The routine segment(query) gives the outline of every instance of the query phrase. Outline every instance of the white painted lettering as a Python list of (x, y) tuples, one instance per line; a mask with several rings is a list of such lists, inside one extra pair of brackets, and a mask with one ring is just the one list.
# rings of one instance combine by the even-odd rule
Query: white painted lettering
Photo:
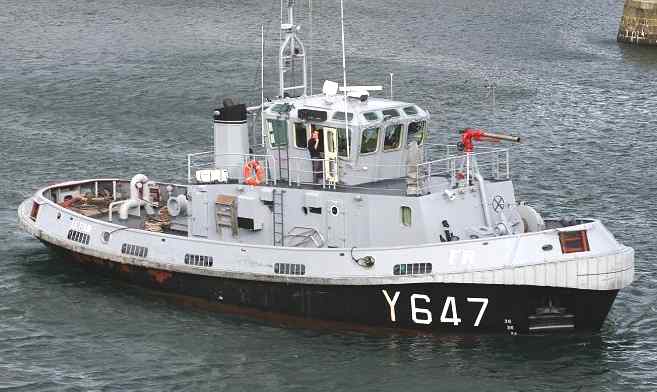
[(461, 260), (462, 266), (469, 268), (475, 265), (475, 251), (471, 250), (464, 250), (462, 254), (462, 256)]
[(449, 254), (448, 263), (450, 266), (454, 266), (458, 265), (458, 262), (461, 257), (461, 251), (457, 250), (450, 250)]
[[(488, 299), (484, 298), (468, 297), (466, 301), (476, 303), (481, 303), (481, 307), (475, 322), (474, 325), (475, 327), (479, 326), (480, 323), (488, 304)], [(508, 324), (510, 324), (512, 320), (508, 319)], [(507, 321), (505, 318), (505, 322)]]
[[(417, 324), (423, 324), (428, 325), (432, 323), (432, 316), (431, 312), (427, 309), (419, 308), (416, 305), (416, 299), (423, 299), (426, 303), (430, 303), (430, 299), (427, 295), (419, 294), (411, 294), (411, 302), (412, 320)], [(418, 314), (424, 314), (426, 318), (417, 318)]]
[[(450, 296), (449, 295), (446, 299), (441, 315), (440, 321), (446, 323), (451, 323), (457, 327), (460, 323), (462, 319), (458, 318), (455, 302), (455, 298)], [(452, 311), (451, 312), (451, 317), (447, 317), (448, 310)]]
[(475, 251), (471, 250), (450, 250), (448, 260), (448, 265), (451, 266), (468, 267), (472, 267), (475, 263)]
[(386, 290), (384, 289), (383, 288), (382, 292), (384, 295), (390, 308), (390, 317), (392, 322), (396, 322), (396, 317), (395, 306), (401, 292), (397, 291), (396, 291), (394, 295), (392, 301), (390, 298)]
[(91, 232), (91, 226), (90, 224), (78, 221), (73, 221), (70, 228), (73, 230), (81, 232), (88, 234)]

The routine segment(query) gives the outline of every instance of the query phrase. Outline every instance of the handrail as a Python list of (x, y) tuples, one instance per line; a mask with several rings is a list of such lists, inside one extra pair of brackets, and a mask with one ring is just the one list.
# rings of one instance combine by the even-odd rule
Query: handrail
[[(382, 192), (406, 192), (411, 194), (420, 195), (435, 191), (436, 187), (455, 187), (470, 183), (477, 173), (481, 173), (483, 178), (504, 179), (510, 178), (509, 149), (482, 146), (477, 148), (477, 152), (465, 153), (459, 151), (456, 145), (425, 143), (422, 147), (428, 155), (439, 155), (439, 159), (425, 160), (416, 164), (378, 164), (368, 165), (370, 169), (367, 173), (358, 169), (350, 171), (348, 175), (351, 185), (336, 184), (335, 188), (369, 189), (364, 184), (407, 177), (413, 171), (412, 181), (401, 189), (375, 187)], [(215, 154), (213, 150), (199, 153), (188, 154), (188, 182), (194, 182), (193, 171), (201, 169), (213, 168), (216, 156), (236, 156), (241, 158), (238, 163), (226, 165), (225, 169), (239, 168), (238, 180), (243, 181), (241, 165), (252, 159), (257, 159), (264, 163), (266, 175), (265, 182), (276, 184), (277, 177), (275, 156), (268, 154), (249, 154), (229, 153)], [(325, 189), (328, 185), (325, 176), (325, 160), (320, 158), (288, 157), (288, 171), (287, 182), (289, 186), (300, 185), (320, 186)], [(399, 167), (399, 177), (376, 176), (377, 168), (386, 168), (387, 173), (396, 171), (390, 169)], [(321, 181), (314, 182), (313, 162), (319, 162), (322, 174)], [(446, 180), (437, 181), (440, 176)]]
[[(480, 172), (483, 178), (486, 171), (490, 171), (488, 178), (503, 179), (507, 179), (510, 177), (509, 156), (509, 149), (489, 149), (488, 151), (462, 154), (448, 157), (432, 161), (424, 162), (417, 165), (418, 181), (418, 192), (422, 193), (432, 190), (431, 185), (429, 180), (433, 177), (442, 176), (447, 176), (451, 186), (458, 186), (459, 180), (464, 179), (466, 186), (470, 184), (470, 179), (475, 177)], [(503, 168), (505, 173), (500, 172)], [(486, 161), (489, 157), (491, 161)], [(426, 181), (430, 184), (425, 185)], [(465, 178), (458, 178), (461, 176)]]
[(240, 158), (238, 163), (225, 165), (218, 169), (238, 169), (238, 181), (243, 181), (244, 177), (242, 173), (243, 166), (248, 162), (255, 159), (263, 163), (265, 170), (265, 182), (276, 184), (277, 178), (271, 173), (276, 173), (276, 161), (273, 155), (267, 154), (254, 154), (250, 153), (246, 154), (238, 153), (216, 153), (213, 151), (207, 151), (205, 152), (195, 153), (187, 155), (188, 179), (188, 183), (192, 183), (194, 179), (193, 174), (194, 169), (200, 170), (203, 169), (215, 169), (215, 162), (217, 157), (235, 157)]
[[(286, 235), (287, 238), (299, 238), (302, 240), (292, 245), (287, 245), (289, 246), (298, 247), (305, 244), (311, 240), (315, 245), (315, 247), (320, 248), (325, 244), (326, 240), (319, 231), (312, 227), (300, 226), (294, 226)], [(303, 230), (302, 232), (294, 233), (295, 229), (296, 231)], [(319, 237), (319, 241), (315, 239), (315, 235)]]
[[(312, 158), (288, 157), (288, 185), (292, 186), (296, 182), (297, 186), (302, 184), (311, 185), (321, 185), (323, 189), (327, 186), (324, 174), (325, 172), (325, 160), (320, 158)], [(315, 170), (312, 164), (314, 162), (319, 162), (321, 165), (322, 178), (321, 183), (315, 183), (314, 178)], [(302, 181), (302, 176), (307, 177), (313, 177), (311, 181)], [(300, 164), (300, 162), (309, 162), (309, 165)], [(303, 169), (308, 166), (310, 170)]]

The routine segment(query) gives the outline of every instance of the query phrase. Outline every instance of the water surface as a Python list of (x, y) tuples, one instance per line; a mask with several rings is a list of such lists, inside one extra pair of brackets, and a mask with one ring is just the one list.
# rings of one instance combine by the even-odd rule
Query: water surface
[[(513, 150), (513, 176), (519, 196), (550, 217), (574, 214), (601, 218), (619, 239), (636, 249), (636, 283), (621, 292), (600, 334), (541, 337), (472, 336), (392, 336), (293, 328), (221, 314), (83, 272), (48, 253), (39, 242), (16, 230), (16, 209), (21, 200), (49, 181), (109, 176), (129, 177), (139, 171), (161, 180), (183, 180), (187, 153), (207, 150), (211, 142), (211, 110), (222, 97), (233, 94), (252, 104), (258, 101), (259, 24), (266, 23), (266, 94), (275, 95), (279, 13), (278, 2), (242, 1), (105, 0), (0, 2), (0, 333), (0, 388), (19, 391), (86, 390), (228, 390), (507, 391), (655, 390), (657, 386), (656, 230), (656, 211), (657, 49), (619, 45), (614, 41), (623, 2), (613, 1), (464, 0), (391, 2), (380, 0), (361, 2), (346, 1), (349, 81), (360, 84), (385, 84), (388, 73), (395, 73), (395, 97), (417, 103), (431, 112), (432, 142), (455, 142), (456, 130), (472, 125), (520, 134), (525, 142)], [(304, 7), (299, 16), (313, 60), (313, 86), (318, 90), (324, 79), (341, 80), (338, 1), (314, 2), (311, 43), (306, 0), (298, 2)], [(496, 107), (493, 111), (485, 84), (496, 83)]]

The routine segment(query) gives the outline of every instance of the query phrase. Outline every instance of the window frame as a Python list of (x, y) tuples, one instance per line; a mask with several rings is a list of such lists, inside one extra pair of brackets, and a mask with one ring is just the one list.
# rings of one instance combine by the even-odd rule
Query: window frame
[[(406, 124), (406, 141), (405, 143), (408, 147), (408, 144), (412, 141), (409, 134), (410, 126), (411, 124), (416, 123), (424, 122), (424, 128), (422, 132), (422, 136), (421, 143), (418, 143), (418, 146), (422, 146), (425, 143), (428, 136), (428, 123), (427, 119), (418, 119), (411, 121)], [(416, 136), (414, 136), (418, 133), (414, 133), (413, 140), (417, 140)]]
[[(267, 128), (267, 135), (268, 139), (267, 141), (270, 147), (273, 148), (285, 147), (289, 146), (290, 142), (289, 137), (289, 121), (285, 120), (277, 119), (270, 119), (272, 118), (266, 120)], [(284, 144), (272, 144), (272, 133), (275, 137), (274, 125), (274, 121), (281, 122), (285, 124), (285, 136), (286, 140)]]
[[(365, 122), (370, 123), (374, 123), (383, 119), (383, 114), (378, 111), (369, 111), (367, 112), (363, 112), (361, 115)], [(370, 114), (372, 114), (376, 115), (376, 119), (374, 120), (370, 120), (365, 116)]]
[[(415, 105), (409, 105), (411, 106), (406, 106), (402, 108), (402, 110), (406, 116), (412, 117), (416, 116), (420, 114), (420, 112), (419, 108)], [(407, 109), (411, 109), (415, 112), (413, 113), (409, 113), (408, 114)]]
[[(344, 122), (345, 120), (344, 115), (344, 111), (334, 111), (331, 117), (331, 121), (335, 121), (339, 122), (340, 121)], [(347, 117), (349, 122), (353, 122), (354, 114), (353, 112), (347, 112)], [(342, 118), (337, 118), (340, 114)]]
[[(375, 154), (379, 151), (379, 141), (381, 132), (381, 125), (376, 125), (378, 126), (368, 127), (361, 130), (361, 135), (359, 149), (359, 155), (361, 156), (365, 156)], [(365, 132), (372, 129), (376, 129), (377, 130), (376, 143), (375, 150), (367, 152), (363, 152), (363, 135), (365, 135)]]
[[(309, 138), (310, 138), (309, 131), (308, 123), (301, 121), (295, 121), (293, 122), (294, 126), (294, 144), (293, 142), (294, 147), (302, 150), (306, 150), (307, 149), (307, 145)], [(301, 124), (304, 125), (305, 129), (305, 143), (306, 145), (303, 147), (297, 145), (297, 127), (296, 129), (297, 124)]]
[[(338, 149), (337, 153), (338, 159), (351, 160), (353, 153), (350, 151), (353, 145), (353, 138), (352, 136), (354, 128), (350, 127), (346, 132), (345, 129), (346, 128), (336, 127), (338, 140), (337, 139)], [(345, 132), (347, 143), (346, 155), (341, 155), (340, 147), (340, 143), (341, 137), (340, 139), (341, 130)]]
[[(400, 212), (400, 225), (403, 227), (410, 228), (412, 227), (413, 219), (413, 208), (407, 205), (401, 205), (399, 210)], [(407, 224), (405, 223), (404, 218), (404, 209), (407, 209), (409, 212), (409, 223)]]
[[(381, 112), (382, 115), (384, 120), (385, 120), (386, 116), (390, 116), (391, 119), (396, 119), (401, 117), (402, 116), (400, 110), (397, 108), (390, 108), (386, 109), (383, 109)], [(386, 112), (392, 112), (393, 110), (396, 114), (397, 115), (386, 114)]]
[[(382, 146), (383, 146), (382, 152), (391, 152), (400, 150), (403, 144), (405, 124), (400, 122), (398, 123), (392, 123), (385, 125), (385, 129), (384, 127)], [(398, 145), (395, 147), (386, 149), (386, 143), (385, 143), (387, 131), (389, 127), (396, 127), (398, 126), (400, 127)]]

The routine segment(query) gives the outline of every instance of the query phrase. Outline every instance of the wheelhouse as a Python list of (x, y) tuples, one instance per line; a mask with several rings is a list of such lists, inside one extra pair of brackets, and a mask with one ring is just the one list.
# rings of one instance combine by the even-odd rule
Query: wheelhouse
[(308, 150), (308, 142), (314, 131), (319, 131), (319, 149), (322, 157), (315, 159), (321, 163), (323, 177), (327, 184), (356, 185), (406, 176), (405, 166), (409, 156), (409, 149), (413, 143), (420, 147), (426, 140), (429, 114), (417, 105), (380, 98), (355, 99), (349, 98), (346, 104), (346, 119), (344, 96), (315, 95), (310, 97), (290, 98), (275, 102), (263, 111), (263, 142), (267, 154), (272, 155), (278, 164), (276, 180), (292, 180), (296, 182), (313, 182), (313, 163)]

